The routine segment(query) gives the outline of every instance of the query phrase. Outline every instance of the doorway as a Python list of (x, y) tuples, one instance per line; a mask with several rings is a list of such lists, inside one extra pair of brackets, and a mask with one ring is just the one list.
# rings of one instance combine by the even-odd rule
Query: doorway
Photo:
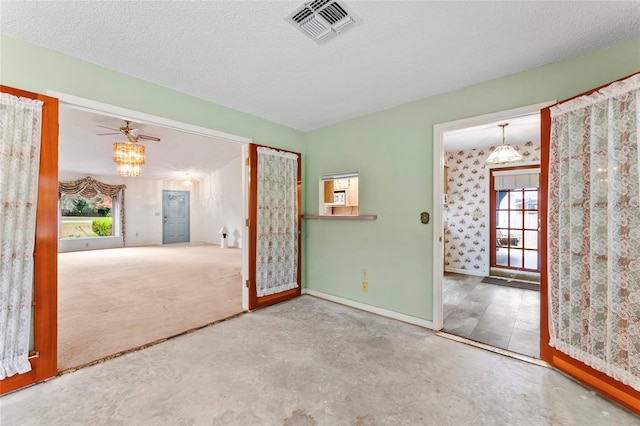
[[(79, 241), (61, 241), (63, 250), (73, 242), (92, 250), (82, 251), (72, 247), (58, 259), (60, 273), (58, 287), (59, 324), (58, 335), (58, 370), (62, 371), (82, 366), (230, 317), (246, 310), (244, 279), (247, 247), (244, 228), (246, 183), (242, 173), (249, 140), (215, 131), (56, 93), (61, 102), (61, 134), (67, 141), (65, 130), (87, 132), (84, 145), (105, 151), (92, 156), (77, 145), (62, 153), (71, 151), (76, 169), (65, 167), (59, 178), (64, 181), (79, 179), (91, 174), (110, 184), (126, 184), (126, 233), (101, 239), (90, 238)], [(147, 143), (148, 160), (140, 176), (134, 178), (116, 177), (109, 149), (118, 136), (96, 136), (98, 124), (118, 128), (117, 122), (126, 117), (146, 133), (162, 137), (160, 142)], [(232, 247), (221, 249), (219, 230), (224, 225), (230, 230)], [(74, 303), (74, 285), (78, 277), (87, 277), (80, 284), (88, 289), (80, 295), (84, 304)], [(183, 169), (189, 158), (196, 158), (194, 169)], [(114, 326), (128, 332), (125, 337), (117, 338)], [(90, 158), (108, 160), (104, 163), (89, 165)], [(93, 119), (88, 125), (69, 118)], [(106, 251), (108, 240), (113, 240), (115, 246)], [(221, 163), (209, 166), (208, 157)], [(134, 313), (139, 319), (127, 318), (127, 313)], [(112, 341), (111, 345), (102, 344), (104, 340)], [(211, 149), (216, 149), (218, 154), (212, 156)]]
[(162, 194), (163, 224), (163, 244), (182, 243), (190, 242), (190, 193), (187, 191), (167, 190), (163, 190)]
[[(525, 160), (517, 164), (534, 168), (539, 167), (540, 155), (539, 135), (540, 129), (539, 112), (547, 103), (438, 125), (434, 127), (434, 142), (435, 223), (439, 224), (434, 242), (434, 324), (443, 331), (475, 343), (487, 345), (539, 359), (539, 331), (540, 303), (537, 283), (532, 287), (518, 279), (509, 278), (505, 280), (493, 275), (491, 262), (495, 261), (496, 241), (491, 242), (497, 233), (490, 230), (496, 214), (491, 207), (492, 172), (505, 170), (486, 163), (486, 159), (500, 140), (500, 123), (509, 121), (512, 133), (507, 135), (507, 141), (522, 153)], [(506, 255), (519, 255), (524, 264), (524, 249), (513, 243)], [(536, 137), (521, 135), (519, 130), (524, 124), (536, 130)], [(527, 266), (531, 266), (533, 248), (539, 246), (527, 244)], [(519, 230), (523, 233), (530, 230), (522, 225)], [(468, 141), (485, 142), (473, 145)], [(527, 233), (529, 243), (533, 234)], [(516, 225), (514, 211), (514, 233)], [(453, 147), (448, 146), (451, 139)], [(466, 144), (460, 145), (466, 139)]]

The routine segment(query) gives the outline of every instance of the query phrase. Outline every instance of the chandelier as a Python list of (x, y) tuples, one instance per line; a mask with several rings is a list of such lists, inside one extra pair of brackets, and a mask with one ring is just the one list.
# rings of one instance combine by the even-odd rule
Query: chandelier
[(523, 157), (512, 147), (506, 144), (505, 143), (505, 127), (508, 126), (508, 123), (502, 123), (497, 125), (502, 128), (502, 145), (498, 146), (491, 154), (487, 159), (485, 163), (496, 164), (502, 164), (519, 161), (523, 160)]
[(116, 174), (119, 176), (133, 177), (141, 175), (141, 167), (145, 162), (145, 148), (142, 144), (126, 141), (128, 142), (115, 142), (113, 145), (113, 160), (116, 164)]

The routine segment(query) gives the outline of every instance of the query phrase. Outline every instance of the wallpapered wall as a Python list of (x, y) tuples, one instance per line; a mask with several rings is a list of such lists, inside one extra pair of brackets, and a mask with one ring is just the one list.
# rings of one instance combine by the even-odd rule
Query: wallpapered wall
[[(445, 164), (448, 168), (448, 203), (445, 207), (444, 215), (445, 221), (445, 271), (456, 272), (479, 275), (489, 275), (489, 219), (487, 215), (489, 211), (489, 169), (484, 162), (495, 147), (490, 147), (485, 149), (476, 149), (454, 152), (445, 152)], [(536, 141), (513, 146), (523, 157), (525, 162), (540, 161), (540, 142)]]

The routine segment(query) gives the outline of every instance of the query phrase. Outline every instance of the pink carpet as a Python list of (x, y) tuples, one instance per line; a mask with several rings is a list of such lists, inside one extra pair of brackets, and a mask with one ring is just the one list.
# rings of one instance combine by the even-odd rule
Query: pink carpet
[(229, 317), (242, 311), (241, 292), (241, 251), (237, 249), (223, 249), (213, 245), (177, 245), (137, 247), (64, 253), (58, 255), (58, 371), (85, 365), (93, 361)]

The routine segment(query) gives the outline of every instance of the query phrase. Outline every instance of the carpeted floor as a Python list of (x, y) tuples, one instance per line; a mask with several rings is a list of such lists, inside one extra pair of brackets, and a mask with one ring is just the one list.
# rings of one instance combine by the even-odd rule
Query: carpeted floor
[(237, 249), (223, 249), (213, 245), (179, 245), (151, 246), (63, 253), (58, 254), (58, 370), (62, 371), (89, 363), (93, 361), (232, 316), (242, 311), (241, 292), (241, 251)]

